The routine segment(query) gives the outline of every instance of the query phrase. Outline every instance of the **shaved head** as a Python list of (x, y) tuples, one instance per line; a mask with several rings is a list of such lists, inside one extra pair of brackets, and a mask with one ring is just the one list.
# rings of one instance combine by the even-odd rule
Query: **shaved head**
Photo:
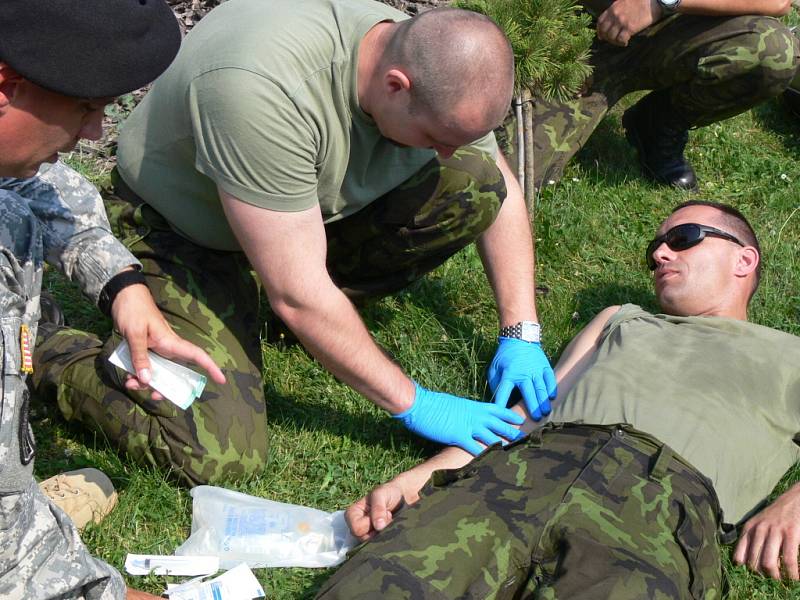
[(460, 105), (471, 104), (483, 121), (480, 128), (492, 129), (501, 123), (510, 105), (514, 82), (514, 61), (512, 49), (503, 31), (488, 17), (474, 12), (451, 8), (433, 9), (411, 19), (397, 23), (380, 63), (383, 68), (400, 68), (407, 74), (412, 83), (410, 112), (415, 113), (426, 113), (436, 118), (445, 119)]

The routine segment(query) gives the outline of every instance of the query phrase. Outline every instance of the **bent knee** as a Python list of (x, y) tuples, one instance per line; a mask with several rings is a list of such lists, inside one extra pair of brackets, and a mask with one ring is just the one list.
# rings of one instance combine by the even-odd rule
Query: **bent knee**
[(185, 443), (170, 444), (172, 464), (180, 467), (182, 479), (191, 485), (196, 485), (243, 479), (260, 472), (266, 463), (268, 446), (266, 404), (261, 378), (255, 374), (247, 375), (240, 372), (235, 374), (226, 373), (229, 382), (224, 386), (210, 385), (210, 389), (192, 406), (191, 414), (181, 430), (185, 436)]
[(701, 59), (701, 68), (707, 67), (711, 76), (721, 79), (733, 79), (739, 77), (745, 77), (751, 80), (751, 85), (759, 90), (764, 97), (776, 95), (789, 85), (800, 62), (800, 51), (797, 37), (788, 28), (775, 18), (746, 16), (740, 17), (742, 28), (747, 31), (728, 40), (727, 48), (718, 55)]

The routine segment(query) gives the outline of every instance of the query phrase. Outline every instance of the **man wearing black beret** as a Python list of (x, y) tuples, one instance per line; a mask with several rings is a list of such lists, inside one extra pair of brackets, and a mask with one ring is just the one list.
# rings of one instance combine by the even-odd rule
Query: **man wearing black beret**
[[(103, 299), (117, 329), (128, 339), (138, 376), (127, 381), (128, 388), (144, 388), (149, 380), (148, 346), (164, 355), (195, 362), (218, 381), (225, 381), (219, 369), (203, 351), (175, 335), (162, 317), (140, 275), (140, 264), (111, 233), (100, 196), (82, 176), (58, 161), (58, 152), (70, 150), (82, 138), (96, 139), (101, 135), (104, 106), (116, 96), (137, 88), (157, 77), (174, 58), (181, 40), (175, 17), (163, 0), (5, 0), (0, 15), (0, 324), (2, 339), (3, 388), (0, 403), (0, 598), (26, 600), (52, 598), (121, 599), (126, 596), (125, 584), (116, 569), (89, 555), (69, 517), (42, 494), (32, 475), (35, 443), (28, 420), (27, 375), (32, 372), (31, 351), (35, 342), (40, 311), (40, 294), (44, 261), (58, 268), (96, 302)], [(127, 598), (154, 598), (150, 594), (128, 590)]]

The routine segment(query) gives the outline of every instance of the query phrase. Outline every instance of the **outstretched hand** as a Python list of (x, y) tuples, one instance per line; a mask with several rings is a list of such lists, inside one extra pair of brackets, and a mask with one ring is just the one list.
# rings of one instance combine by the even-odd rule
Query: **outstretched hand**
[(386, 527), (392, 521), (394, 513), (404, 504), (404, 497), (402, 488), (394, 481), (390, 481), (375, 488), (364, 497), (357, 501), (346, 510), (345, 518), (352, 534), (361, 541), (365, 541), (371, 538)]
[(776, 579), (781, 579), (781, 567), (791, 580), (800, 580), (800, 571), (798, 567), (798, 551), (800, 547), (800, 484), (796, 484), (771, 504), (746, 522), (733, 555), (734, 563), (745, 564), (752, 570)]
[(631, 38), (660, 19), (662, 12), (660, 7), (656, 0), (615, 0), (599, 17), (597, 23), (597, 35), (599, 39), (618, 46), (627, 46)]
[(416, 392), (414, 403), (411, 408), (393, 417), (400, 419), (409, 430), (431, 440), (448, 445), (457, 446), (474, 455), (478, 455), (483, 449), (478, 441), (488, 446), (501, 441), (501, 437), (513, 442), (524, 434), (516, 426), (523, 424), (524, 418), (512, 410), (490, 403), (481, 402), (429, 390), (415, 383)]
[[(128, 377), (125, 383), (126, 388), (132, 390), (141, 390), (146, 389), (151, 378), (150, 363), (147, 352), (149, 349), (167, 358), (193, 363), (206, 371), (212, 380), (219, 384), (225, 384), (225, 378), (222, 372), (207, 353), (195, 345), (179, 337), (171, 328), (156, 305), (148, 288), (144, 285), (137, 284), (125, 288), (117, 295), (111, 308), (111, 315), (118, 330), (128, 342), (134, 369), (137, 375)], [(157, 392), (153, 391), (152, 398), (158, 400), (164, 398)]]

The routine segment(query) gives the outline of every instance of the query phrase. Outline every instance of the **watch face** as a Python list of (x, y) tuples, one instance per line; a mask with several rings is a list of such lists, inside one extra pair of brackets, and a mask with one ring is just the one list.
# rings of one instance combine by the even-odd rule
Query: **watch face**
[(676, 8), (680, 3), (680, 0), (658, 0), (659, 4), (664, 7), (668, 9)]
[(540, 330), (540, 326), (536, 323), (531, 321), (523, 321), (522, 324), (521, 339), (525, 341), (538, 342), (540, 338), (539, 334)]

